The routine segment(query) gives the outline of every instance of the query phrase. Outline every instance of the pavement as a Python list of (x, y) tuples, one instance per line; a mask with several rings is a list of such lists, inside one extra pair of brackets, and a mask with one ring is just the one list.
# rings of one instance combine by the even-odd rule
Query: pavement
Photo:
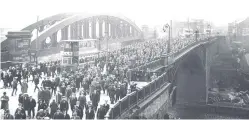
[[(3, 94), (3, 92), (6, 92), (9, 97), (9, 109), (11, 114), (14, 115), (15, 111), (18, 106), (19, 102), (18, 101), (18, 97), (21, 92), (21, 87), (18, 83), (17, 92), (17, 94), (13, 96), (11, 96), (12, 92), (12, 88), (8, 88), (4, 89), (5, 88), (0, 88), (0, 96), (4, 95)], [(38, 99), (38, 91), (37, 89), (35, 93), (34, 90), (35, 86), (34, 83), (30, 80), (32, 80), (32, 75), (29, 79), (28, 86), (28, 95), (32, 96), (36, 101), (37, 103)], [(114, 105), (110, 103), (110, 99), (109, 96), (106, 95), (108, 94), (104, 94), (102, 90), (101, 93), (100, 100), (98, 108), (103, 104), (105, 103), (105, 100), (108, 100), (111, 108)], [(134, 82), (137, 83), (137, 87), (142, 88), (142, 87), (147, 85), (149, 83), (147, 82)], [(71, 117), (72, 113), (72, 112), (70, 108), (69, 109), (68, 113)], [(3, 82), (1, 79), (0, 83), (0, 87), (3, 87)], [(90, 96), (88, 95), (86, 97), (88, 102), (89, 100), (90, 102)], [(38, 103), (35, 108), (35, 113), (37, 113)], [(54, 98), (55, 100), (55, 96), (53, 95), (51, 100), (50, 101), (51, 103)], [(79, 96), (79, 92), (76, 92), (76, 96), (78, 97)], [(82, 112), (84, 112), (83, 119), (85, 119), (85, 110)], [(39, 85), (37, 86), (39, 87), (41, 86), (42, 80), (41, 80)], [(46, 77), (42, 75), (42, 78)], [(129, 87), (128, 88), (129, 90)]]

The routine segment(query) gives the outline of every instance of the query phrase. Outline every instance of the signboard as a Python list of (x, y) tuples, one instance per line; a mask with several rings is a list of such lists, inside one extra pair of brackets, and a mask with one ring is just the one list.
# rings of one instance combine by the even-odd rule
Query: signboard
[(17, 51), (22, 50), (27, 50), (28, 47), (29, 49), (29, 41), (31, 40), (25, 39), (16, 39), (16, 49)]
[(90, 41), (85, 41), (79, 42), (79, 51), (90, 50), (95, 49), (97, 47), (96, 44), (96, 40), (92, 40)]

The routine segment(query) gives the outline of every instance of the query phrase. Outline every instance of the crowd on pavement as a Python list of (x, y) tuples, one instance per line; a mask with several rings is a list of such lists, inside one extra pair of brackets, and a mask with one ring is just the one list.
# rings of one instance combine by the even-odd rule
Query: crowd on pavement
[[(110, 51), (108, 55), (104, 54), (101, 54), (95, 59), (93, 64), (84, 64), (83, 66), (67, 70), (62, 68), (60, 61), (53, 61), (41, 63), (37, 65), (28, 65), (30, 64), (12, 66), (7, 69), (1, 71), (1, 80), (4, 82), (3, 89), (12, 89), (11, 96), (16, 96), (18, 85), (21, 87), (21, 93), (18, 99), (19, 105), (16, 109), (15, 114), (11, 115), (9, 111), (9, 96), (4, 92), (1, 98), (1, 107), (4, 111), (4, 119), (9, 119), (13, 118), (18, 119), (24, 119), (33, 118), (40, 119), (44, 118), (63, 119), (82, 119), (85, 114), (85, 119), (94, 119), (95, 115), (99, 119), (104, 119), (110, 107), (109, 102), (113, 104), (125, 96), (130, 92), (137, 90), (136, 84), (130, 81), (130, 69), (134, 68), (157, 59), (163, 54), (166, 53), (167, 47), (167, 41), (162, 39), (155, 39), (157, 40), (152, 40), (141, 43), (136, 43), (114, 51)], [(31, 82), (35, 86), (34, 91), (38, 90), (38, 96), (30, 96), (27, 92), (30, 87), (27, 84)], [(110, 101), (106, 100), (105, 104), (99, 105), (100, 98), (101, 94), (109, 95)], [(173, 42), (173, 45), (178, 45), (177, 47), (173, 47), (173, 49), (179, 49), (186, 45), (190, 41), (186, 42), (179, 41), (177, 42)], [(90, 97), (90, 101), (85, 100), (88, 94)], [(73, 112), (70, 116), (68, 112), (69, 108)], [(153, 74), (152, 79), (156, 79), (157, 75)], [(38, 97), (37, 102), (33, 97)], [(57, 99), (52, 99), (53, 95)], [(34, 110), (37, 106), (37, 111)]]

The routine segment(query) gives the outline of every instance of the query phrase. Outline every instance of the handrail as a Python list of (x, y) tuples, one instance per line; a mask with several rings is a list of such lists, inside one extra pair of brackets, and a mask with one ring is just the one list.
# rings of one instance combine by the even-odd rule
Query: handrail
[[(160, 90), (161, 87), (165, 85), (165, 83), (168, 83), (168, 72), (166, 72), (160, 76), (156, 79), (152, 81), (148, 84), (139, 90), (131, 93), (126, 96), (123, 98), (118, 101), (120, 102), (115, 103), (113, 107), (109, 109), (105, 117), (106, 120), (110, 119), (114, 119), (120, 116), (129, 109), (132, 108), (139, 103), (143, 102), (145, 100), (152, 95), (152, 93), (156, 92), (156, 91)], [(175, 56), (175, 54), (179, 54), (182, 50), (186, 49), (201, 42), (206, 41), (206, 39), (198, 41), (194, 42), (191, 42), (190, 44), (175, 52), (170, 53), (172, 54), (166, 55), (167, 56)], [(156, 60), (152, 62), (154, 63), (159, 60)]]
[(113, 119), (118, 117), (123, 113), (127, 111), (127, 109), (134, 107), (137, 104), (142, 102), (149, 97), (155, 92), (158, 90), (167, 83), (167, 80), (165, 78), (167, 75), (167, 73), (164, 73), (155, 80), (152, 81), (144, 87), (137, 91), (133, 92), (129, 94), (123, 98), (118, 101), (120, 102), (115, 103), (113, 107), (109, 109), (105, 117), (107, 120), (108, 118)]

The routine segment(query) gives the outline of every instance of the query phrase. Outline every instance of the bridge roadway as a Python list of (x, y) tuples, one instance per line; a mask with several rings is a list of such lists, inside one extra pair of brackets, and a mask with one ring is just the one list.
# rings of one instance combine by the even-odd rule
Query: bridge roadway
[[(177, 104), (173, 103), (174, 99), (174, 94), (176, 87), (174, 87), (172, 82), (170, 78), (175, 78), (170, 76), (170, 72), (173, 66), (171, 65), (165, 65), (166, 69), (165, 71), (169, 71), (164, 73), (159, 77), (155, 80), (151, 82), (143, 88), (137, 92), (133, 92), (122, 99), (111, 108), (106, 116), (106, 118), (112, 119), (117, 118), (131, 118), (137, 115), (146, 117), (147, 119), (154, 118), (163, 118), (162, 114), (169, 113), (172, 118), (194, 118), (198, 119), (203, 118), (238, 118), (232, 116), (226, 115), (222, 115), (212, 114), (215, 112), (210, 112), (206, 111), (205, 102), (201, 103), (196, 103), (196, 104), (192, 102), (191, 104), (187, 103), (190, 106), (194, 106), (195, 108), (187, 107), (182, 107), (186, 103), (181, 104)], [(221, 44), (215, 41), (218, 39), (216, 38), (211, 41), (202, 41), (191, 44), (193, 45), (188, 46), (180, 51), (170, 55), (169, 61), (172, 61), (168, 64), (172, 64), (179, 60), (184, 56), (194, 49), (202, 45), (206, 45), (210, 43), (216, 43)], [(205, 105), (201, 108), (196, 108), (197, 104), (198, 105)], [(142, 67), (145, 68), (151, 65), (148, 64)], [(216, 53), (208, 57), (215, 57)], [(202, 60), (206, 63), (211, 61)], [(162, 65), (162, 61), (158, 61), (160, 64)], [(217, 46), (214, 48), (219, 48)], [(205, 109), (204, 111), (200, 109)]]

